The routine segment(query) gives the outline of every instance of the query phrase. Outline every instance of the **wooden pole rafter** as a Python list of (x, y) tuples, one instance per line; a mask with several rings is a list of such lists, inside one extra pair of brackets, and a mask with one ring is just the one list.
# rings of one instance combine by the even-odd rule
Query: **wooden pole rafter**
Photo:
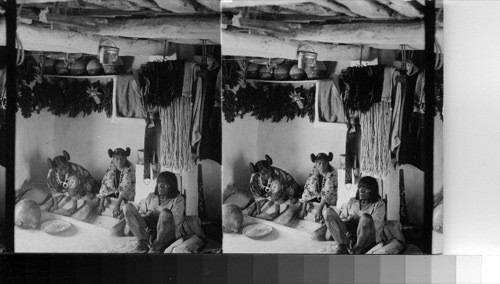
[[(63, 31), (36, 27), (25, 25), (18, 25), (17, 33), (25, 50), (77, 53), (96, 54), (100, 43), (103, 36), (87, 35), (70, 31)], [(164, 44), (162, 41), (142, 40), (127, 39), (115, 37), (105, 37), (112, 40), (120, 50), (120, 55), (126, 56), (149, 55), (162, 55), (164, 50)], [(5, 45), (5, 34), (0, 33), (0, 45)], [(5, 21), (0, 22), (0, 30), (5, 28)]]
[[(363, 55), (363, 60), (370, 60), (374, 58), (374, 55), (370, 48), (366, 47), (320, 43), (312, 41), (308, 42), (273, 37), (232, 32), (223, 30), (221, 34), (222, 46), (222, 55), (260, 57), (271, 58), (276, 57), (290, 59), (297, 59), (297, 50), (301, 44), (306, 44), (318, 53), (318, 60), (323, 61), (359, 60), (361, 54)], [(361, 48), (364, 50), (361, 52)]]
[[(245, 28), (249, 29), (255, 33), (262, 33), (271, 36), (302, 41), (313, 41), (329, 43), (356, 44), (360, 44), (372, 46), (392, 46), (397, 47), (404, 44), (413, 49), (423, 50), (425, 46), (425, 33), (423, 21), (401, 22), (361, 22), (319, 25), (315, 24), (289, 23), (273, 21), (268, 21), (254, 20), (240, 17), (233, 20), (233, 24), (241, 28)], [(442, 47), (442, 28), (437, 28), (437, 41)]]

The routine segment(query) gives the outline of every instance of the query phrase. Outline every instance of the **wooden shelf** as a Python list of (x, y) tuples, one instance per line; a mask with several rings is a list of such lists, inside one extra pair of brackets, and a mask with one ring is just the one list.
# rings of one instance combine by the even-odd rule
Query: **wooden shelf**
[(315, 88), (315, 119), (313, 125), (314, 129), (315, 128), (333, 131), (347, 131), (346, 123), (328, 122), (319, 121), (319, 109), (318, 102), (319, 90), (318, 85), (320, 81), (324, 80), (328, 80), (330, 79), (307, 80), (274, 80), (252, 79), (245, 80), (249, 83), (256, 83), (260, 82), (264, 83), (285, 84), (314, 84)]
[(299, 84), (308, 83), (315, 84), (322, 80), (272, 80), (254, 79), (248, 79), (245, 81), (250, 82), (262, 82), (269, 83), (288, 84)]
[(111, 121), (112, 123), (123, 124), (127, 125), (144, 127), (147, 124), (143, 118), (135, 118), (123, 117), (117, 116), (117, 82), (118, 74), (98, 75), (93, 76), (89, 75), (81, 76), (69, 75), (45, 74), (44, 73), (44, 77), (58, 78), (71, 79), (113, 79), (112, 102), (112, 112)]
[(63, 78), (74, 79), (90, 79), (109, 78), (114, 78), (118, 76), (119, 75), (110, 75), (112, 74), (106, 75), (86, 75), (82, 76), (72, 75), (65, 75), (49, 74), (45, 74), (42, 76), (47, 77)]

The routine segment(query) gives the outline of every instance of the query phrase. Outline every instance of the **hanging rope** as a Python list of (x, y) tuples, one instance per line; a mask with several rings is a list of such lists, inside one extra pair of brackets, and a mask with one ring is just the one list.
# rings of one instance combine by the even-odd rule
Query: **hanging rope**
[(391, 171), (391, 159), (389, 143), (390, 139), (391, 111), (390, 102), (382, 102), (373, 105), (370, 110), (364, 113), (360, 113), (361, 137), (361, 143), (360, 166), (361, 171), (379, 177), (387, 176)]
[(182, 97), (174, 99), (169, 107), (164, 108), (160, 108), (160, 117), (162, 122), (161, 139), (161, 164), (166, 167), (172, 169), (173, 171), (181, 173), (189, 171), (193, 169), (195, 165), (190, 145), (190, 129), (192, 112), (191, 97)]

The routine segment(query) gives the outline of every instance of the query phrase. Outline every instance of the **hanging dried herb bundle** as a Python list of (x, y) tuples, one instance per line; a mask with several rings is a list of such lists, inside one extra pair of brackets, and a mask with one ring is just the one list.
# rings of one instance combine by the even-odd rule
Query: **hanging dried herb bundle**
[[(33, 93), (31, 109), (38, 113), (45, 108), (55, 116), (67, 115), (70, 117), (75, 117), (83, 113), (84, 116), (91, 114), (93, 112), (101, 112), (105, 110), (108, 117), (111, 117), (112, 107), (112, 94), (113, 84), (111, 81), (104, 85), (98, 81), (91, 84), (88, 80), (82, 81), (75, 80), (70, 82), (64, 79), (60, 79), (53, 84), (44, 79), (42, 83), (36, 83), (33, 89)], [(99, 94), (100, 103), (97, 103), (95, 99), (87, 92), (90, 87), (95, 88)]]
[(39, 74), (40, 72), (40, 68), (39, 64), (35, 59), (33, 56), (27, 56), (23, 62), (22, 65), (18, 66), (16, 70), (16, 80), (21, 83), (27, 84), (28, 85), (32, 83)]
[[(309, 116), (311, 122), (314, 122), (314, 112), (315, 88), (313, 87), (306, 91), (302, 86), (295, 88), (291, 85), (260, 84), (256, 86), (248, 84), (244, 87), (239, 85), (242, 79), (242, 71), (241, 67), (236, 60), (223, 60), (222, 66), (223, 70), (223, 83), (224, 89), (222, 93), (222, 109), (226, 121), (230, 123), (234, 121), (236, 117), (242, 118), (246, 114), (250, 114), (260, 120), (270, 120), (274, 122), (278, 122), (285, 118), (289, 120), (299, 117)], [(298, 103), (291, 98), (292, 91), (300, 95), (301, 109)], [(235, 92), (233, 89), (239, 86)]]
[(382, 93), (384, 74), (384, 66), (365, 66), (361, 67), (348, 67), (342, 74), (343, 81), (345, 84), (345, 92), (342, 92), (343, 98), (344, 109), (346, 113), (358, 110), (364, 112), (368, 111), (373, 104), (380, 102)]
[(222, 109), (226, 121), (230, 123), (235, 121), (235, 117), (239, 115), (238, 114), (236, 103), (236, 97), (235, 93), (228, 89), (223, 89), (223, 91), (221, 95)]
[[(247, 112), (259, 120), (270, 120), (273, 122), (279, 122), (285, 118), (289, 121), (297, 117), (304, 117), (308, 115), (311, 122), (314, 121), (314, 114), (315, 88), (313, 87), (306, 91), (302, 86), (295, 88), (290, 85), (261, 84), (256, 87), (249, 85), (245, 88), (239, 88), (235, 93), (226, 89), (223, 94), (223, 111), (227, 122), (233, 122), (238, 115), (241, 119)], [(302, 110), (299, 106), (289, 95), (293, 92), (299, 93), (303, 106)]]
[(236, 60), (230, 60), (224, 59), (226, 60), (222, 60), (222, 80), (224, 88), (225, 89), (227, 88), (232, 89), (239, 85), (242, 79), (242, 70), (240, 66)]
[(145, 82), (143, 90), (144, 96), (144, 104), (147, 109), (153, 109), (156, 107), (168, 107), (174, 98), (178, 98), (182, 96), (182, 90), (184, 79), (184, 61), (158, 61), (154, 62), (148, 62), (143, 69), (143, 73)]
[(39, 66), (36, 60), (31, 56), (27, 56), (23, 62), (23, 64), (17, 67), (16, 72), (16, 80), (18, 96), (18, 109), (21, 109), (22, 117), (29, 118), (32, 112), (35, 111), (35, 105), (33, 95), (33, 91), (30, 86), (35, 79), (39, 74)]
[(97, 111), (100, 112), (104, 110), (108, 118), (112, 116), (112, 103), (113, 95), (112, 97), (113, 87), (113, 82), (111, 81), (109, 82), (103, 86), (101, 86), (102, 90), (101, 104), (99, 104)]

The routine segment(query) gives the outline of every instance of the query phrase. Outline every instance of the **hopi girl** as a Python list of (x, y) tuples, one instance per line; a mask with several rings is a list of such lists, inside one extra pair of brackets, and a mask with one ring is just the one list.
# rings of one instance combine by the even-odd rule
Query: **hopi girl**
[(77, 200), (87, 197), (88, 201), (94, 198), (98, 187), (98, 183), (92, 176), (88, 170), (77, 164), (69, 162), (70, 156), (68, 152), (63, 150), (63, 156), (56, 156), (52, 161), (49, 157), (47, 160), (50, 169), (47, 178), (47, 183), (52, 192), (52, 199), (50, 200), (43, 206), (44, 210), (52, 212), (58, 209), (58, 205), (65, 196), (66, 202), (72, 202), (72, 207), (69, 209), (62, 212), (61, 213), (68, 216), (73, 215), (77, 210)]
[(119, 217), (120, 213), (120, 206), (122, 202), (134, 201), (135, 195), (135, 167), (127, 158), (130, 154), (130, 147), (125, 150), (121, 148), (117, 148), (114, 150), (108, 149), (108, 154), (110, 158), (112, 158), (111, 164), (102, 181), (98, 197), (100, 198), (100, 203), (98, 209), (98, 213), (102, 213), (104, 210), (104, 203), (106, 198), (111, 197), (118, 198), (117, 203), (113, 211), (113, 217)]
[[(280, 205), (285, 203), (289, 205), (296, 203), (302, 192), (301, 188), (290, 174), (281, 169), (272, 166), (272, 159), (267, 155), (265, 155), (265, 160), (258, 161), (255, 165), (250, 162), (250, 169), (252, 173), (250, 181), (250, 189), (254, 196), (255, 200), (255, 210), (249, 214), (262, 219), (272, 220), (280, 215)], [(265, 211), (271, 206), (275, 207), (274, 213), (270, 214), (266, 214)]]
[(313, 170), (309, 176), (304, 187), (304, 191), (301, 198), (302, 208), (299, 214), (299, 218), (304, 218), (307, 213), (307, 208), (310, 202), (316, 201), (321, 203), (320, 204), (316, 214), (315, 219), (318, 222), (323, 222), (323, 217), (322, 212), (325, 205), (328, 206), (336, 206), (337, 200), (338, 181), (337, 170), (331, 166), (330, 162), (333, 160), (333, 153), (330, 152), (327, 156), (324, 152), (317, 155), (311, 154), (311, 160), (314, 164)]

